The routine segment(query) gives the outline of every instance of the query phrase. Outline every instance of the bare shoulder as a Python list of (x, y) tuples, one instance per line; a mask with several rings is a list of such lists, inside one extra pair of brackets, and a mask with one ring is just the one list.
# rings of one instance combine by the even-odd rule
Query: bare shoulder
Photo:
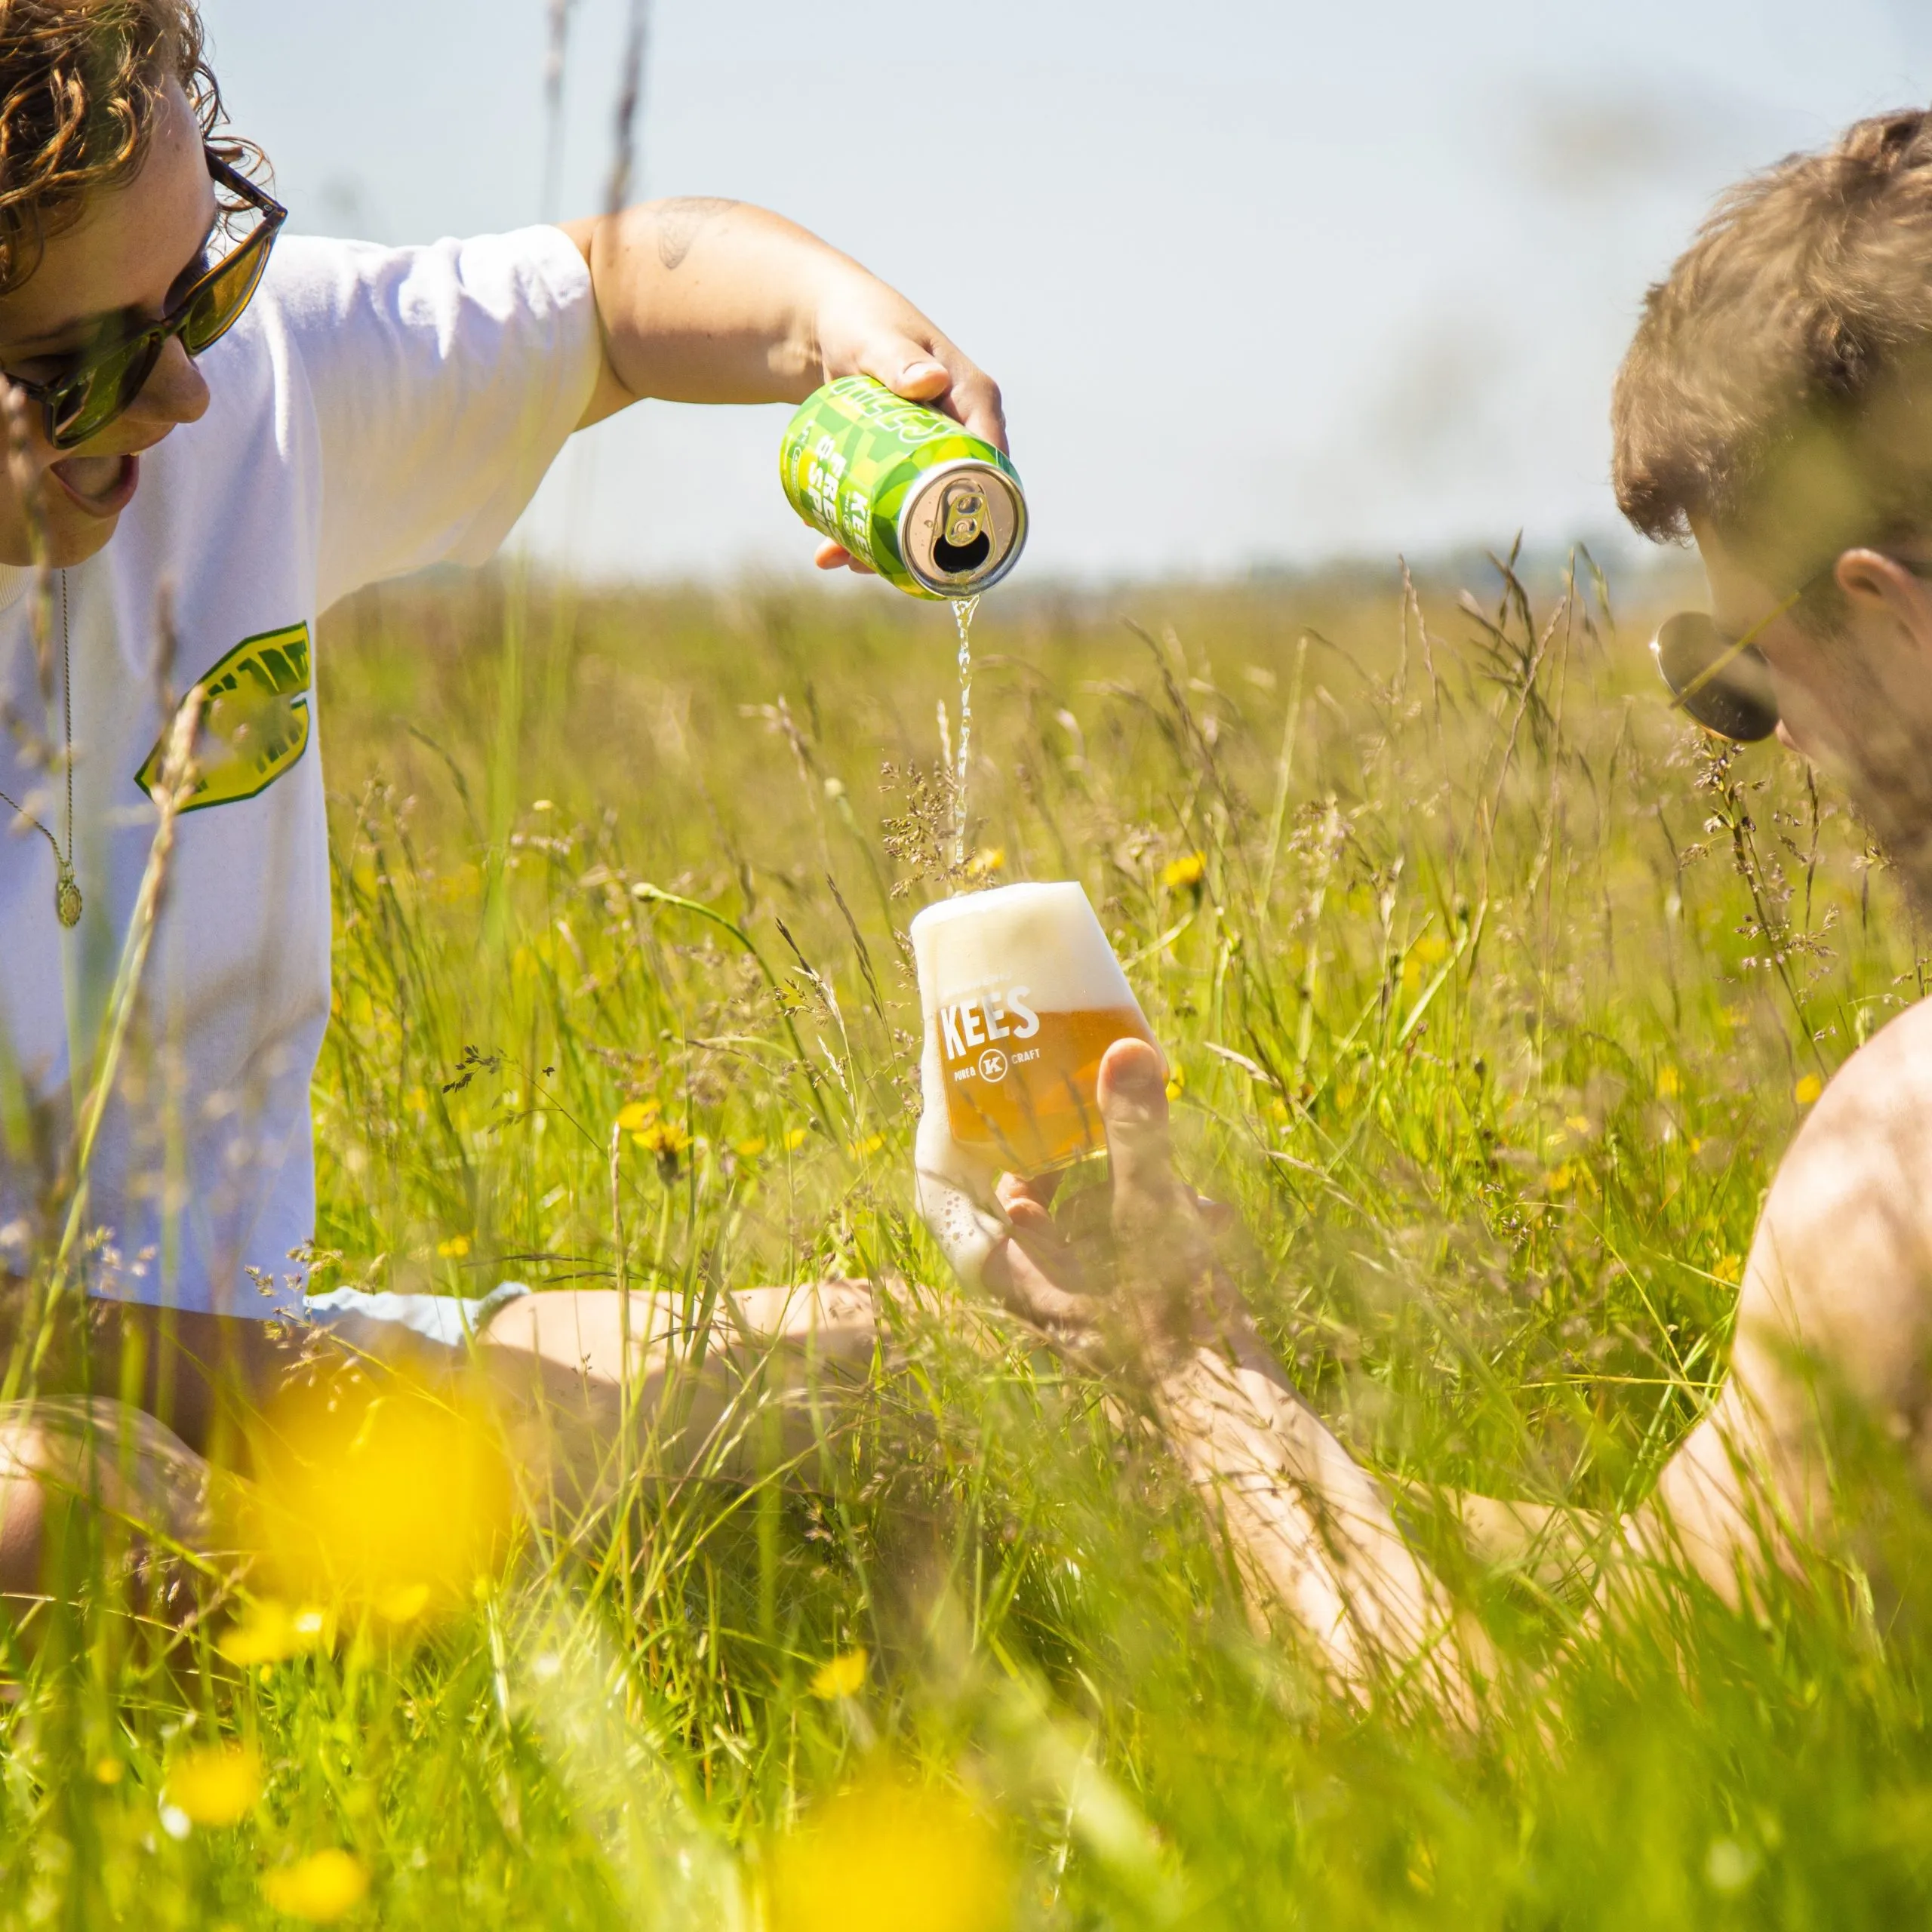
[(1818, 1211), (1879, 1192), (1890, 1195), (1902, 1184), (1932, 1180), (1932, 1000), (1909, 1008), (1852, 1055), (1832, 1078), (1801, 1126), (1779, 1168), (1769, 1202), (1787, 1214)]
[(1828, 1084), (1783, 1158), (1766, 1198), (1746, 1272), (1740, 1328), (1762, 1330), (1767, 1321), (1861, 1367), (1857, 1379), (1878, 1371), (1887, 1352), (1914, 1347), (1932, 1306), (1932, 1001), (1909, 1008), (1853, 1055)]

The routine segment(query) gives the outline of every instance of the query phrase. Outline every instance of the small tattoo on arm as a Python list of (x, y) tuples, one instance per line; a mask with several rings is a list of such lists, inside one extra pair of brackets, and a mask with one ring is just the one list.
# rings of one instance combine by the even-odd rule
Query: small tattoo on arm
[(656, 208), (657, 248), (660, 263), (668, 271), (675, 272), (685, 260), (700, 232), (721, 213), (738, 205), (728, 198), (695, 196), (674, 198), (663, 202)]

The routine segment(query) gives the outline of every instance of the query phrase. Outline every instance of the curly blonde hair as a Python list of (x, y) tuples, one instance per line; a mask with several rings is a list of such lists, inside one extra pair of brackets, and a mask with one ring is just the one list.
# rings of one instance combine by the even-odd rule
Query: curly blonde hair
[(180, 85), (208, 141), (228, 158), (245, 162), (253, 154), (243, 143), (215, 138), (223, 115), (219, 88), (205, 57), (205, 32), (195, 0), (0, 0), (0, 295), (16, 289), (35, 272), (48, 240), (78, 223), (90, 195), (131, 180), (146, 158), (159, 106), (171, 82)]

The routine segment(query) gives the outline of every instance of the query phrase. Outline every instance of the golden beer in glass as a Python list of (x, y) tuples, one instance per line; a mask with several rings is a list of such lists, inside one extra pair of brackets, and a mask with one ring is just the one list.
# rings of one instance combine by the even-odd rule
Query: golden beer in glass
[(924, 1018), (923, 1081), (927, 1109), (942, 1103), (952, 1137), (961, 1149), (1022, 1175), (1041, 1174), (1078, 1160), (1105, 1145), (1095, 1098), (1098, 1067), (1107, 1048), (1120, 1038), (1154, 1039), (1082, 888), (1076, 882), (1021, 884), (941, 901), (918, 914), (911, 927)]

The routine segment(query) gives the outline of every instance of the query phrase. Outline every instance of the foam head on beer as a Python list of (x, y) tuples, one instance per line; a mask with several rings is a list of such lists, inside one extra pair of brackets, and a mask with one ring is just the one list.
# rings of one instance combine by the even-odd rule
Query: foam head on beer
[(921, 1081), (928, 1118), (943, 1115), (952, 1143), (976, 1167), (1035, 1175), (1065, 1165), (1105, 1145), (1095, 1097), (1100, 1061), (1118, 1039), (1153, 1038), (1084, 891), (1077, 882), (1022, 884), (948, 900), (922, 910), (911, 926), (926, 1027)]

